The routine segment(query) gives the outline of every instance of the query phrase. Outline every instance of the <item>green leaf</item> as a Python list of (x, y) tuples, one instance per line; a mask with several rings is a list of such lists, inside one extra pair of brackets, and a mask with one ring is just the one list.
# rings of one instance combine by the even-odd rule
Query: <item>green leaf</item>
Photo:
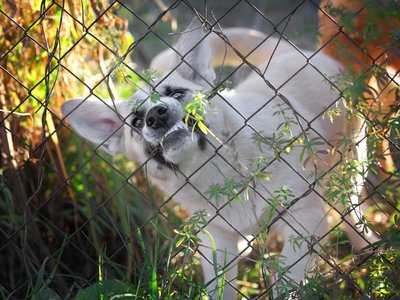
[(337, 191), (333, 191), (326, 195), (326, 197), (325, 197), (328, 202), (332, 201), (333, 200), (339, 195), (343, 192), (340, 190), (335, 190)]
[(156, 102), (160, 101), (160, 95), (157, 93), (150, 93), (149, 98), (152, 103), (156, 103)]
[(56, 292), (51, 289), (47, 287), (44, 288), (32, 296), (31, 300), (49, 300), (47, 299), (56, 300), (60, 300), (62, 299)]
[(210, 232), (206, 231), (208, 230), (203, 229), (203, 233), (204, 232), (209, 236), (211, 243), (212, 247), (213, 261), (214, 270), (216, 277), (218, 274), (218, 268), (217, 253), (217, 249), (215, 241), (213, 237)]
[(175, 245), (177, 248), (185, 241), (186, 237), (184, 236), (183, 236), (179, 238)]
[(138, 299), (137, 295), (133, 295), (133, 288), (119, 281), (115, 280), (104, 280), (102, 284), (102, 289), (99, 284), (100, 283), (96, 283), (89, 287), (84, 289), (80, 290), (74, 299), (76, 300), (99, 299), (102, 291), (104, 294), (106, 299), (116, 296), (121, 296), (121, 299)]
[(197, 124), (199, 129), (205, 134), (207, 134), (209, 131), (209, 129), (205, 126), (203, 122), (199, 121), (198, 122)]
[(258, 178), (268, 181), (270, 180), (270, 177), (272, 173), (270, 172), (257, 172), (255, 175), (256, 178)]
[(224, 262), (222, 268), (222, 274), (219, 274), (219, 282), (218, 287), (219, 285), (218, 292), (218, 300), (222, 300), (223, 298), (225, 284), (226, 274), (226, 265), (227, 257), (227, 253), (225, 250), (224, 257)]
[[(157, 277), (157, 261), (155, 261), (153, 265), (152, 271), (151, 274), (151, 279), (149, 284), (149, 288), (152, 295), (152, 300), (157, 300), (158, 298), (158, 294)], [(157, 257), (154, 258), (157, 259)]]
[(104, 300), (103, 280), (102, 263), (102, 256), (100, 253), (98, 260), (98, 277), (100, 292), (100, 300)]
[(396, 213), (394, 213), (391, 219), (392, 224), (394, 224), (394, 225), (398, 223), (398, 214)]
[(43, 282), (44, 275), (45, 271), (45, 266), (48, 259), (47, 257), (46, 257), (43, 262), (38, 272), (37, 278), (33, 291), (34, 294), (39, 291), (40, 288)]

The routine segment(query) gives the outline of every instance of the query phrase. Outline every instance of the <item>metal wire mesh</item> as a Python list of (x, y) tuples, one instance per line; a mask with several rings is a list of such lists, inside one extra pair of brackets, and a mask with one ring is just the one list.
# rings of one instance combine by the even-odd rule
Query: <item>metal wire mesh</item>
[[(307, 286), (318, 286), (329, 296), (369, 297), (378, 291), (367, 278), (373, 278), (371, 271), (378, 260), (394, 274), (398, 268), (398, 256), (390, 251), (398, 245), (397, 222), (399, 185), (397, 168), (399, 88), (398, 83), (398, 48), (377, 34), (370, 44), (384, 42), (378, 53), (371, 53), (368, 43), (360, 44), (357, 23), (347, 24), (341, 7), (325, 6), (316, 1), (289, 1), (285, 9), (274, 15), (263, 1), (242, 0), (218, 4), (179, 0), (166, 3), (155, 1), (157, 9), (121, 1), (100, 1), (87, 4), (70, 1), (42, 1), (29, 6), (33, 13), (29, 18), (23, 6), (0, 2), (4, 41), (0, 43), (0, 117), (1, 152), (0, 183), (0, 259), (3, 271), (0, 277), (0, 291), (4, 298), (91, 298), (120, 296), (144, 299), (195, 298), (206, 294), (207, 287), (221, 280), (221, 270), (239, 267), (238, 278), (222, 278), (222, 284), (234, 290), (243, 299), (264, 299), (295, 290), (306, 300)], [(120, 113), (107, 99), (115, 100), (121, 92), (130, 94), (147, 86), (148, 90), (145, 101), (153, 103), (159, 99), (157, 89), (182, 66), (188, 66), (195, 74), (199, 69), (188, 64), (191, 53), (180, 53), (165, 29), (165, 21), (173, 25), (180, 16), (187, 23), (194, 17), (201, 21), (205, 36), (192, 47), (199, 47), (209, 35), (215, 34), (242, 59), (238, 66), (220, 69), (216, 83), (210, 82), (208, 98), (218, 95), (240, 122), (220, 145), (209, 134), (205, 144), (214, 152), (188, 174), (176, 167), (173, 171), (185, 179), (183, 185), (171, 193), (162, 193), (148, 181), (147, 169), (155, 154), (138, 163), (119, 156), (113, 158), (103, 151), (122, 127), (131, 126), (132, 112), (121, 117), (121, 124), (107, 138), (94, 145), (77, 134), (60, 112), (60, 104), (66, 100), (84, 94), (83, 101), (94, 99), (116, 114)], [(364, 173), (365, 188), (356, 207), (349, 205), (342, 211), (333, 200), (346, 186), (338, 186), (336, 193), (326, 193), (319, 187), (321, 178), (349, 178), (353, 169), (345, 169), (347, 152), (354, 151), (353, 147), (339, 147), (318, 128), (319, 119), (326, 118), (341, 102), (346, 102), (351, 115), (360, 115), (367, 128), (365, 137), (356, 143), (369, 142), (369, 162)], [(274, 156), (251, 177), (224, 156), (225, 145), (233, 142), (247, 129), (253, 137), (264, 137), (253, 123), (255, 116), (272, 108), (277, 99), (286, 105), (299, 131), (280, 148), (278, 143), (269, 146)], [(233, 203), (248, 193), (260, 198), (266, 206), (274, 206), (274, 191), (267, 197), (257, 175), (268, 181), (270, 166), (278, 162), (305, 187), (302, 194), (290, 195), (260, 231), (250, 236), (240, 231), (224, 216)], [(339, 95), (319, 114), (308, 117), (281, 91), (307, 68), (312, 68)], [(268, 77), (269, 61), (263, 69), (251, 63), (251, 54), (273, 35), (288, 46), (306, 62), (277, 86)], [(221, 92), (230, 81), (243, 81), (243, 74), (255, 74), (275, 93), (250, 114), (244, 113)], [(340, 158), (313, 178), (294, 165), (288, 155), (299, 140), (311, 135)], [(228, 200), (217, 204), (193, 181), (200, 171), (214, 162), (217, 158), (247, 184), (226, 181), (233, 186), (224, 196)], [(216, 222), (223, 222), (228, 231), (245, 241), (239, 253), (228, 253), (224, 266), (217, 266), (213, 258), (203, 251), (218, 252), (204, 247), (195, 234), (206, 232)], [(320, 235), (304, 239), (303, 220), (289, 217), (292, 209), (311, 194), (329, 207), (330, 228)], [(280, 266), (280, 257), (270, 254), (281, 250), (283, 241), (269, 230), (278, 222), (285, 224), (310, 250), (288, 266)], [(224, 32), (224, 22), (229, 26), (245, 26), (265, 29), (265, 39), (246, 55), (239, 53)], [(373, 223), (383, 242), (373, 243), (355, 231), (370, 246), (355, 255), (340, 229), (343, 225), (356, 227), (365, 222)], [(156, 53), (150, 45), (171, 49), (181, 62), (158, 81), (153, 80), (151, 73), (142, 71)], [(341, 83), (324, 73), (314, 61), (322, 52), (337, 57), (353, 77), (345, 77)], [(302, 36), (295, 38), (293, 27), (301, 23), (313, 24), (316, 33), (318, 17), (335, 28), (334, 33), (314, 47), (305, 27)], [(316, 256), (319, 262), (314, 274), (299, 286), (290, 279), (291, 269), (310, 254)], [(191, 218), (173, 199), (188, 187), (195, 193), (194, 198), (206, 201), (208, 206)], [(397, 1), (360, 1), (350, 14), (353, 19), (363, 18), (367, 10), (400, 12)], [(372, 207), (368, 222), (362, 217), (357, 225), (349, 222), (349, 215), (361, 205)], [(214, 265), (216, 278), (203, 284), (200, 257)], [(337, 39), (345, 38), (349, 54), (340, 53)], [(388, 110), (376, 109), (376, 101), (392, 101)], [(304, 167), (314, 164), (312, 155), (307, 159), (301, 158)], [(123, 18), (128, 18), (133, 38), (129, 40), (128, 25)], [(214, 211), (205, 222), (205, 211)], [(393, 289), (387, 295), (395, 295), (396, 286), (389, 284)], [(388, 14), (389, 25), (396, 15)], [(22, 62), (32, 53), (32, 61)], [(280, 52), (278, 47), (269, 60)], [(357, 61), (361, 52), (364, 62)], [(359, 99), (368, 95), (364, 104)], [(222, 174), (227, 180), (232, 174)], [(366, 88), (376, 81), (374, 88)]]

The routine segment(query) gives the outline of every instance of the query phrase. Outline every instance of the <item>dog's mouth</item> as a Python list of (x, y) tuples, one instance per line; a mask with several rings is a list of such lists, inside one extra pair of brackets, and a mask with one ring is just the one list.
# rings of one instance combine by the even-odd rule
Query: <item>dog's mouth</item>
[(182, 122), (178, 122), (167, 131), (161, 139), (161, 140), (158, 146), (162, 149), (163, 149), (171, 144), (176, 143), (180, 139), (190, 134), (187, 126)]
[(204, 149), (206, 144), (206, 140), (203, 133), (196, 127), (190, 123), (186, 125), (184, 121), (179, 121), (165, 132), (157, 144), (146, 143), (146, 152), (153, 157), (156, 161), (170, 168), (174, 169), (178, 167), (175, 163), (169, 161), (168, 156), (175, 152), (179, 152), (185, 144), (190, 139), (197, 144), (200, 150)]

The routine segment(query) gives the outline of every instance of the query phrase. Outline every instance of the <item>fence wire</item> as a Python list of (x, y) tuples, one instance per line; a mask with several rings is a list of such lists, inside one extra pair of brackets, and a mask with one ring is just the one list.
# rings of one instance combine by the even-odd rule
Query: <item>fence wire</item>
[[(0, 266), (0, 292), (3, 298), (86, 299), (125, 297), (135, 299), (199, 299), (207, 295), (213, 299), (229, 299), (233, 293), (240, 299), (267, 299), (289, 297), (301, 299), (322, 298), (399, 298), (399, 237), (398, 233), (399, 191), (398, 155), (399, 151), (399, 71), (400, 61), (397, 29), (400, 10), (398, 1), (297, 1), (271, 2), (244, 0), (199, 3), (185, 0), (138, 3), (123, 1), (60, 1), (34, 1), (29, 4), (0, 2), (0, 79)], [(211, 154), (187, 173), (176, 165), (170, 166), (177, 178), (183, 178), (182, 185), (172, 191), (162, 191), (150, 182), (152, 163), (161, 159), (156, 147), (144, 160), (132, 161), (121, 155), (111, 156), (104, 151), (123, 129), (135, 130), (132, 120), (140, 109), (162, 104), (163, 88), (184, 67), (209, 88), (206, 94), (197, 95), (204, 106), (216, 96), (235, 117), (235, 128), (227, 128), (227, 136), (215, 136), (199, 113), (200, 105), (187, 117), (192, 134), (205, 135), (203, 148), (212, 149)], [(66, 100), (82, 96), (82, 104), (96, 102), (121, 120), (107, 137), (94, 145), (78, 133), (68, 120), (79, 113), (79, 106), (63, 115), (60, 107)], [(285, 89), (309, 68), (324, 82), (304, 82), (305, 91), (316, 85), (329, 84), (336, 96), (318, 115), (306, 115), (303, 108), (293, 104)], [(191, 63), (191, 57), (213, 36), (240, 59), (236, 66), (221, 66), (216, 70), (217, 80), (213, 83)], [(262, 105), (249, 112), (229, 100), (229, 88), (250, 75), (274, 92), (264, 96)], [(244, 133), (271, 153), (268, 159), (251, 161), (257, 170), (252, 173), (226, 156), (228, 147), (238, 141)], [(305, 237), (307, 220), (297, 218), (295, 211), (310, 196), (327, 206), (328, 230)], [(258, 224), (252, 233), (241, 231), (226, 213), (252, 197), (259, 199), (265, 212), (262, 220), (249, 220)], [(350, 129), (356, 118), (362, 120), (364, 137), (337, 142), (326, 136), (318, 123), (345, 116)], [(306, 62), (278, 84), (267, 74), (281, 49), (281, 44)], [(227, 32), (227, 27), (248, 27), (265, 33), (255, 47), (242, 54)], [(147, 68), (154, 56), (167, 48), (179, 63), (160, 78)], [(180, 53), (176, 43), (194, 17), (205, 34), (194, 43), (188, 53)], [(256, 117), (274, 109), (286, 122), (274, 127), (272, 139), (255, 125)], [(218, 160), (230, 173), (220, 175), (207, 191), (196, 180)], [(237, 253), (220, 245), (218, 233), (214, 240), (212, 228), (224, 224), (223, 235), (236, 235), (242, 242)], [(343, 74), (333, 79), (315, 62), (320, 55), (327, 55), (341, 63)], [(185, 190), (191, 190), (194, 199), (208, 204), (191, 215), (175, 201)], [(129, 99), (137, 90), (142, 93), (141, 103), (126, 115), (117, 108), (117, 98)], [(253, 63), (253, 55), (272, 39), (278, 41), (262, 68)], [(277, 165), (288, 172), (287, 180), (276, 190), (268, 185), (275, 174), (269, 170)], [(299, 282), (295, 268), (310, 256), (316, 257), (315, 267)], [(349, 159), (358, 144), (368, 144), (368, 154), (365, 162)], [(295, 248), (308, 250), (297, 257), (283, 257), (278, 254), (288, 242)], [(353, 249), (343, 230), (353, 226), (352, 235), (367, 244), (363, 249)], [(273, 230), (275, 226), (283, 226), (292, 232), (289, 242)], [(365, 183), (362, 192), (355, 191), (353, 178), (360, 175)], [(336, 154), (334, 163), (318, 168), (323, 156)], [(293, 194), (288, 185), (294, 182), (303, 187), (300, 194)], [(351, 217), (361, 206), (366, 213), (351, 223)], [(373, 231), (380, 239), (371, 239), (360, 231)], [(97, 110), (79, 117), (89, 120), (96, 117)], [(355, 204), (350, 202), (355, 196), (360, 200)], [(214, 267), (202, 269), (208, 263)], [(214, 241), (207, 245), (205, 238)]]

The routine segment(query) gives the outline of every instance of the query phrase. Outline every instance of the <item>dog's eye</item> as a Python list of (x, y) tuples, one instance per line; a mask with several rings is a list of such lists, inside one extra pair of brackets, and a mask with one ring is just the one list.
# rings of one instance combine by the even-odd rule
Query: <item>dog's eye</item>
[(137, 117), (132, 120), (132, 125), (137, 128), (142, 128), (144, 124), (143, 118), (137, 118)]
[(182, 99), (185, 94), (186, 93), (182, 90), (177, 90), (173, 91), (167, 96), (172, 97), (179, 100), (180, 99)]

